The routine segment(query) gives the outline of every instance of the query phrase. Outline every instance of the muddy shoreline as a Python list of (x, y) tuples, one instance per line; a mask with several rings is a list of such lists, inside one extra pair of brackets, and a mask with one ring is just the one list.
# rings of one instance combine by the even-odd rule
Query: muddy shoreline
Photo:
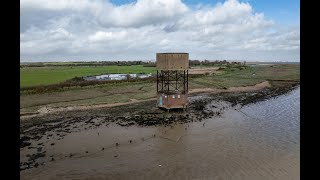
[[(21, 122), (20, 129), (20, 151), (27, 149), (29, 153), (22, 158), (20, 162), (20, 170), (35, 168), (42, 165), (49, 161), (57, 161), (56, 157), (47, 153), (46, 148), (55, 146), (55, 142), (64, 138), (67, 134), (80, 131), (97, 128), (101, 126), (107, 126), (113, 123), (122, 126), (127, 127), (135, 125), (138, 126), (170, 126), (179, 123), (181, 124), (190, 122), (201, 121), (207, 118), (222, 115), (226, 109), (233, 108), (237, 109), (248, 104), (253, 103), (278, 96), (287, 93), (296, 88), (299, 84), (286, 85), (288, 86), (266, 88), (258, 91), (230, 93), (223, 93), (213, 94), (209, 92), (189, 96), (190, 104), (189, 108), (184, 111), (172, 111), (168, 112), (160, 110), (155, 107), (156, 101), (149, 101), (128, 105), (109, 108), (105, 108), (82, 111), (72, 111), (54, 114), (50, 114), (40, 117), (34, 117), (27, 121)], [(75, 156), (71, 152), (66, 158)], [(46, 142), (38, 142), (43, 139)], [(120, 145), (115, 143), (114, 146)]]

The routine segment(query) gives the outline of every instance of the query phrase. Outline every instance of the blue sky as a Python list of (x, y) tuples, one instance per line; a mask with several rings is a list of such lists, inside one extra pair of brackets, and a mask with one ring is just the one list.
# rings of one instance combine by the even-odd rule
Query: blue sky
[[(255, 10), (259, 12), (263, 12), (266, 16), (276, 21), (278, 24), (283, 25), (289, 25), (296, 26), (300, 24), (300, 0), (243, 0), (240, 2), (247, 2), (251, 4)], [(199, 4), (208, 5), (214, 5), (218, 3), (222, 3), (225, 1), (221, 0), (182, 0), (182, 2), (183, 2), (191, 7), (195, 6)], [(112, 0), (110, 1), (116, 5), (122, 5), (136, 2), (136, 0)]]
[(271, 18), (276, 21), (277, 24), (284, 25), (291, 25), (295, 26), (300, 25), (300, 1), (298, 0), (256, 0), (252, 1), (249, 1), (251, 5), (255, 8), (256, 11), (263, 12), (267, 17)]
[(118, 60), (154, 60), (156, 52), (188, 52), (190, 59), (205, 59), (214, 60), (219, 59), (256, 61), (300, 61), (300, 1), (294, 0), (204, 0), (200, 1), (192, 0), (81, 0), (73, 1), (55, 0), (20, 0), (20, 61), (39, 61)]

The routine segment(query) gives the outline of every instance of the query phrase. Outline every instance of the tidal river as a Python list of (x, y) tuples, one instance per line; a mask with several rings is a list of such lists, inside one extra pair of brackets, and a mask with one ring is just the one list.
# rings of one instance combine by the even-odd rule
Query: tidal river
[[(203, 121), (184, 124), (177, 124), (172, 126), (140, 127), (136, 126), (124, 127), (112, 124), (95, 129), (68, 134), (67, 136), (54, 146), (48, 149), (49, 153), (54, 154), (59, 160), (49, 162), (42, 166), (22, 171), (20, 172), (21, 179), (238, 179), (254, 180), (261, 179), (300, 179), (300, 87), (284, 95), (264, 101), (238, 108), (229, 108), (219, 117), (210, 118)], [(71, 152), (84, 152), (85, 149), (90, 152), (77, 157), (63, 158)], [(114, 146), (114, 142), (118, 142), (119, 146)]]

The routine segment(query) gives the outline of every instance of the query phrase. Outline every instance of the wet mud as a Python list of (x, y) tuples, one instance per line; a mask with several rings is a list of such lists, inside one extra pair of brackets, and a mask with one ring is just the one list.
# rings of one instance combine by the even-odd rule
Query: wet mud
[[(294, 90), (297, 87), (288, 87), (286, 88), (267, 88), (261, 91), (242, 93), (225, 93), (215, 94), (205, 93), (199, 94), (189, 97), (190, 106), (185, 110), (173, 110), (168, 112), (158, 109), (155, 105), (156, 101), (148, 101), (127, 106), (123, 106), (108, 108), (95, 109), (88, 111), (73, 111), (62, 113), (52, 114), (42, 117), (35, 117), (27, 121), (22, 122), (20, 128), (20, 170), (22, 174), (22, 178), (30, 179), (34, 178), (43, 171), (38, 172), (36, 169), (48, 168), (59, 162), (63, 162), (64, 166), (68, 164), (70, 160), (74, 160), (78, 161), (90, 157), (88, 161), (96, 158), (102, 153), (104, 158), (122, 158), (124, 155), (127, 159), (122, 159), (123, 162), (132, 163), (131, 158), (135, 159), (141, 155), (134, 157), (128, 157), (124, 154), (129, 145), (134, 145), (136, 149), (126, 155), (134, 152), (139, 154), (139, 147), (147, 148), (158, 144), (159, 139), (177, 143), (183, 140), (184, 134), (193, 129), (206, 128), (211, 126), (207, 119), (218, 119), (217, 122), (221, 129), (228, 131), (228, 125), (223, 123), (221, 119), (237, 114), (247, 115), (241, 109), (246, 106), (260, 101), (276, 97)], [(171, 145), (167, 153), (171, 152), (170, 148), (175, 148)], [(121, 175), (110, 173), (117, 177)], [(221, 135), (214, 138), (223, 138)], [(118, 164), (113, 159), (112, 163)], [(152, 162), (156, 161), (154, 156)], [(201, 142), (205, 141), (197, 139)], [(215, 168), (219, 169), (219, 165)]]

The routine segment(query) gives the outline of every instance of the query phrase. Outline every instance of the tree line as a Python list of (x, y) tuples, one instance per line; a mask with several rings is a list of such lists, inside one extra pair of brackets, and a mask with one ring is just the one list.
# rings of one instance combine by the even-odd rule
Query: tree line
[(242, 62), (238, 62), (232, 61), (232, 62), (225, 60), (217, 60), (213, 61), (205, 60), (202, 61), (198, 60), (189, 60), (189, 64), (190, 66), (205, 65), (212, 65), (210, 66), (217, 65), (227, 65), (225, 66), (232, 65), (237, 65), (241, 66), (241, 65), (245, 66), (246, 62), (247, 61)]

